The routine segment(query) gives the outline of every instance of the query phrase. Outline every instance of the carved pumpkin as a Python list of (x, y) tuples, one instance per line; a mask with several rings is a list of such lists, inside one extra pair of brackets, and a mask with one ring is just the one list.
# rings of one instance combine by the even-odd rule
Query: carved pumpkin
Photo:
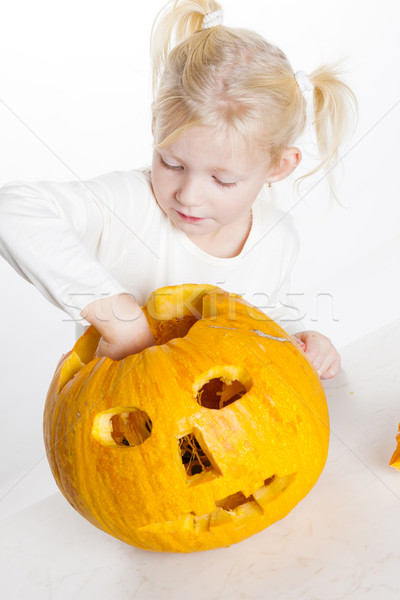
[(328, 415), (324, 392), (316, 372), (298, 346), (275, 322), (237, 296), (208, 285), (186, 285), (159, 289), (151, 295), (144, 310), (157, 345), (119, 361), (93, 357), (99, 340), (99, 333), (91, 326), (59, 363), (48, 393), (44, 416), (44, 440), (53, 474), (62, 492), (75, 509), (96, 526), (127, 543), (149, 550), (187, 552), (228, 546), (260, 531), (284, 516), (309, 492), (322, 471), (327, 455), (329, 432)]

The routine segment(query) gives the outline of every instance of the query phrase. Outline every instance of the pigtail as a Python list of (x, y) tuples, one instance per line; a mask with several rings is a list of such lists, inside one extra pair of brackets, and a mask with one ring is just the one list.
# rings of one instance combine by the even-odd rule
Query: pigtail
[(157, 91), (158, 83), (169, 53), (172, 47), (178, 44), (197, 32), (201, 31), (201, 26), (205, 15), (216, 10), (221, 10), (221, 6), (214, 0), (169, 0), (158, 13), (152, 27), (150, 46), (151, 57), (153, 68), (152, 82), (153, 86), (153, 95), (155, 98)]
[(299, 180), (314, 174), (322, 168), (324, 168), (332, 196), (335, 197), (333, 182), (333, 171), (338, 162), (339, 150), (345, 138), (350, 136), (355, 126), (357, 111), (357, 101), (353, 92), (341, 78), (337, 65), (331, 67), (323, 66), (313, 71), (309, 77), (314, 87), (313, 96), (314, 125), (321, 164)]

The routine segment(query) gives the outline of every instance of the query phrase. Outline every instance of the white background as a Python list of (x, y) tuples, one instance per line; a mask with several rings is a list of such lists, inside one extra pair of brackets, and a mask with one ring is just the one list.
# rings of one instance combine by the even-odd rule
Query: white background
[[(225, 24), (255, 29), (286, 52), (294, 69), (310, 72), (321, 63), (344, 58), (345, 77), (359, 100), (359, 121), (353, 137), (344, 148), (336, 191), (342, 205), (329, 206), (326, 182), (311, 181), (314, 188), (302, 199), (291, 194), (291, 181), (275, 187), (276, 200), (294, 214), (301, 240), (301, 250), (292, 280), (298, 303), (305, 313), (307, 326), (330, 335), (338, 348), (400, 317), (398, 297), (400, 254), (398, 184), (398, 142), (400, 118), (400, 42), (398, 34), (400, 7), (398, 0), (313, 0), (269, 2), (262, 0), (231, 1), (224, 4)], [(91, 0), (4, 0), (0, 9), (0, 185), (11, 180), (61, 180), (86, 179), (108, 171), (138, 168), (149, 162), (151, 156), (149, 36), (152, 22), (163, 1), (154, 0), (144, 2)], [(31, 285), (14, 273), (5, 261), (0, 261), (2, 418), (0, 492), (0, 513), (6, 515), (56, 490), (44, 454), (41, 426), (42, 414), (48, 384), (58, 360), (74, 343), (74, 326), (62, 312), (47, 302)]]

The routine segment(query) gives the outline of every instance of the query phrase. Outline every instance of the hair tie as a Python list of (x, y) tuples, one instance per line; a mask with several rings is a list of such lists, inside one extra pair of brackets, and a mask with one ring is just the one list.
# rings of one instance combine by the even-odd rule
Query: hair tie
[(313, 92), (314, 88), (314, 86), (310, 80), (309, 77), (306, 72), (301, 70), (302, 71), (297, 71), (295, 74), (295, 78), (300, 89), (300, 90), (303, 94), (303, 95), (307, 92)]
[(216, 10), (204, 15), (203, 20), (201, 25), (201, 29), (206, 29), (217, 26), (222, 24), (222, 17), (223, 15), (222, 10)]

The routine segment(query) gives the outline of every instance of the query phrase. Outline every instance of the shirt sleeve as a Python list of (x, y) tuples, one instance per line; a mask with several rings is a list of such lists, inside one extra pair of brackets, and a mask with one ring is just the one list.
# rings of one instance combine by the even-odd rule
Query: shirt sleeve
[(111, 230), (110, 223), (120, 222), (121, 227), (129, 227), (133, 217), (126, 208), (130, 206), (129, 199), (134, 192), (129, 178), (122, 172), (115, 172), (86, 181), (56, 182), (47, 181), (35, 182), (11, 182), (0, 188), (0, 253), (19, 274), (32, 284), (51, 302), (71, 316), (72, 320), (87, 323), (80, 315), (81, 310), (90, 302), (101, 297), (110, 296), (126, 291), (105, 267), (108, 243), (107, 232)]
[(300, 242), (297, 230), (292, 216), (276, 210), (272, 211), (272, 220), (274, 227), (269, 224), (276, 235), (275, 247), (276, 251), (275, 259), (277, 263), (280, 263), (280, 276), (276, 286), (269, 300), (269, 306), (264, 308), (264, 312), (286, 331), (289, 335), (293, 335), (297, 332), (304, 330), (303, 315), (302, 311), (296, 304), (296, 298), (297, 294), (291, 290), (290, 277), (299, 253)]

